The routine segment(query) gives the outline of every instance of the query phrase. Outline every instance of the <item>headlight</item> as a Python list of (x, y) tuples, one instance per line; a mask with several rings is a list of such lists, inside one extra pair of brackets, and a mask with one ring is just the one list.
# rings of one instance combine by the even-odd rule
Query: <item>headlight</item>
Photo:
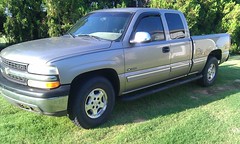
[(30, 64), (29, 66), (28, 64), (28, 72), (31, 73), (35, 74), (50, 75), (58, 75), (59, 73), (58, 74), (58, 70), (57, 68), (53, 66), (41, 65), (34, 65)]
[(56, 88), (60, 86), (60, 83), (57, 75), (59, 74), (58, 70), (57, 68), (53, 66), (41, 65), (35, 65), (29, 64), (27, 69), (28, 71), (31, 75), (31, 77), (29, 77), (28, 82), (27, 81), (28, 86), (38, 88), (47, 89), (51, 89)]

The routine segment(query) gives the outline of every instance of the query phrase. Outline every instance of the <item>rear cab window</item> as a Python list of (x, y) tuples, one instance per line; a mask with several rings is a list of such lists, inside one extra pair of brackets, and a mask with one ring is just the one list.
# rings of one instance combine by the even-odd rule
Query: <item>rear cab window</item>
[(184, 27), (183, 22), (179, 14), (175, 13), (165, 13), (165, 16), (169, 30), (171, 40), (172, 39), (178, 39), (185, 38), (186, 36), (186, 32)]

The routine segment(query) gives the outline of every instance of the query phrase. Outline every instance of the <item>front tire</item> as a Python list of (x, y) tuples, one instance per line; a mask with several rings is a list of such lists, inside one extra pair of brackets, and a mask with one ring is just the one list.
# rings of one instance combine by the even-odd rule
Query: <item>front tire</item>
[(203, 76), (199, 81), (200, 84), (205, 87), (213, 85), (216, 79), (218, 71), (218, 61), (216, 57), (209, 57), (209, 58), (202, 73), (203, 75)]
[(102, 77), (96, 77), (83, 81), (80, 86), (77, 86), (77, 88), (74, 94), (74, 100), (72, 100), (71, 113), (70, 111), (69, 116), (72, 120), (74, 124), (80, 127), (80, 126), (86, 129), (93, 128), (105, 122), (109, 117), (113, 109), (115, 102), (115, 93), (112, 85), (106, 78)]

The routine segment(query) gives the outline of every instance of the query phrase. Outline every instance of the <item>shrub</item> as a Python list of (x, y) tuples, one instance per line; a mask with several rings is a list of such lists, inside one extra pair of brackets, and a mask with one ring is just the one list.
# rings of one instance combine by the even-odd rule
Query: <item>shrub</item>
[(4, 31), (9, 42), (12, 43), (17, 43), (21, 42), (35, 39), (43, 37), (47, 37), (46, 33), (45, 18), (45, 13), (41, 11), (41, 8), (42, 0), (34, 0), (36, 1), (29, 0), (21, 1), (23, 0), (18, 1), (14, 0), (5, 0), (4, 7), (8, 8), (11, 14), (6, 18), (6, 22), (4, 24)]
[(223, 12), (224, 12), (224, 16), (222, 20), (221, 27), (231, 35), (232, 45), (231, 49), (230, 50), (231, 53), (240, 53), (240, 4), (235, 4), (235, 2), (233, 2), (226, 4), (226, 5)]

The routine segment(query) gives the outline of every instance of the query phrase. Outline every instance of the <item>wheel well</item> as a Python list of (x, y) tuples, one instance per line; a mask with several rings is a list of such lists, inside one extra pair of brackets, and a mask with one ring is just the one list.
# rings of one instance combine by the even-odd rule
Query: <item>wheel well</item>
[(74, 87), (75, 84), (85, 80), (90, 77), (98, 76), (102, 76), (109, 80), (113, 86), (116, 94), (118, 94), (119, 90), (119, 85), (120, 87), (118, 75), (116, 71), (112, 69), (99, 69), (101, 70), (97, 70), (89, 72), (84, 73), (79, 75), (75, 78), (74, 79), (71, 84), (71, 88)]
[(216, 57), (220, 62), (222, 58), (222, 51), (219, 49), (212, 51), (209, 55), (208, 57), (213, 56), (211, 57)]
[(89, 78), (96, 76), (102, 76), (109, 80), (111, 83), (114, 89), (116, 96), (118, 95), (120, 87), (120, 84), (117, 72), (113, 69), (99, 69), (101, 70), (97, 70), (89, 72), (88, 72), (81, 74), (74, 78), (75, 79), (71, 82), (71, 86), (69, 95), (68, 106), (68, 111), (69, 109), (71, 104), (71, 100), (73, 100), (73, 94), (77, 87), (77, 86), (81, 85), (81, 82), (87, 80)]

